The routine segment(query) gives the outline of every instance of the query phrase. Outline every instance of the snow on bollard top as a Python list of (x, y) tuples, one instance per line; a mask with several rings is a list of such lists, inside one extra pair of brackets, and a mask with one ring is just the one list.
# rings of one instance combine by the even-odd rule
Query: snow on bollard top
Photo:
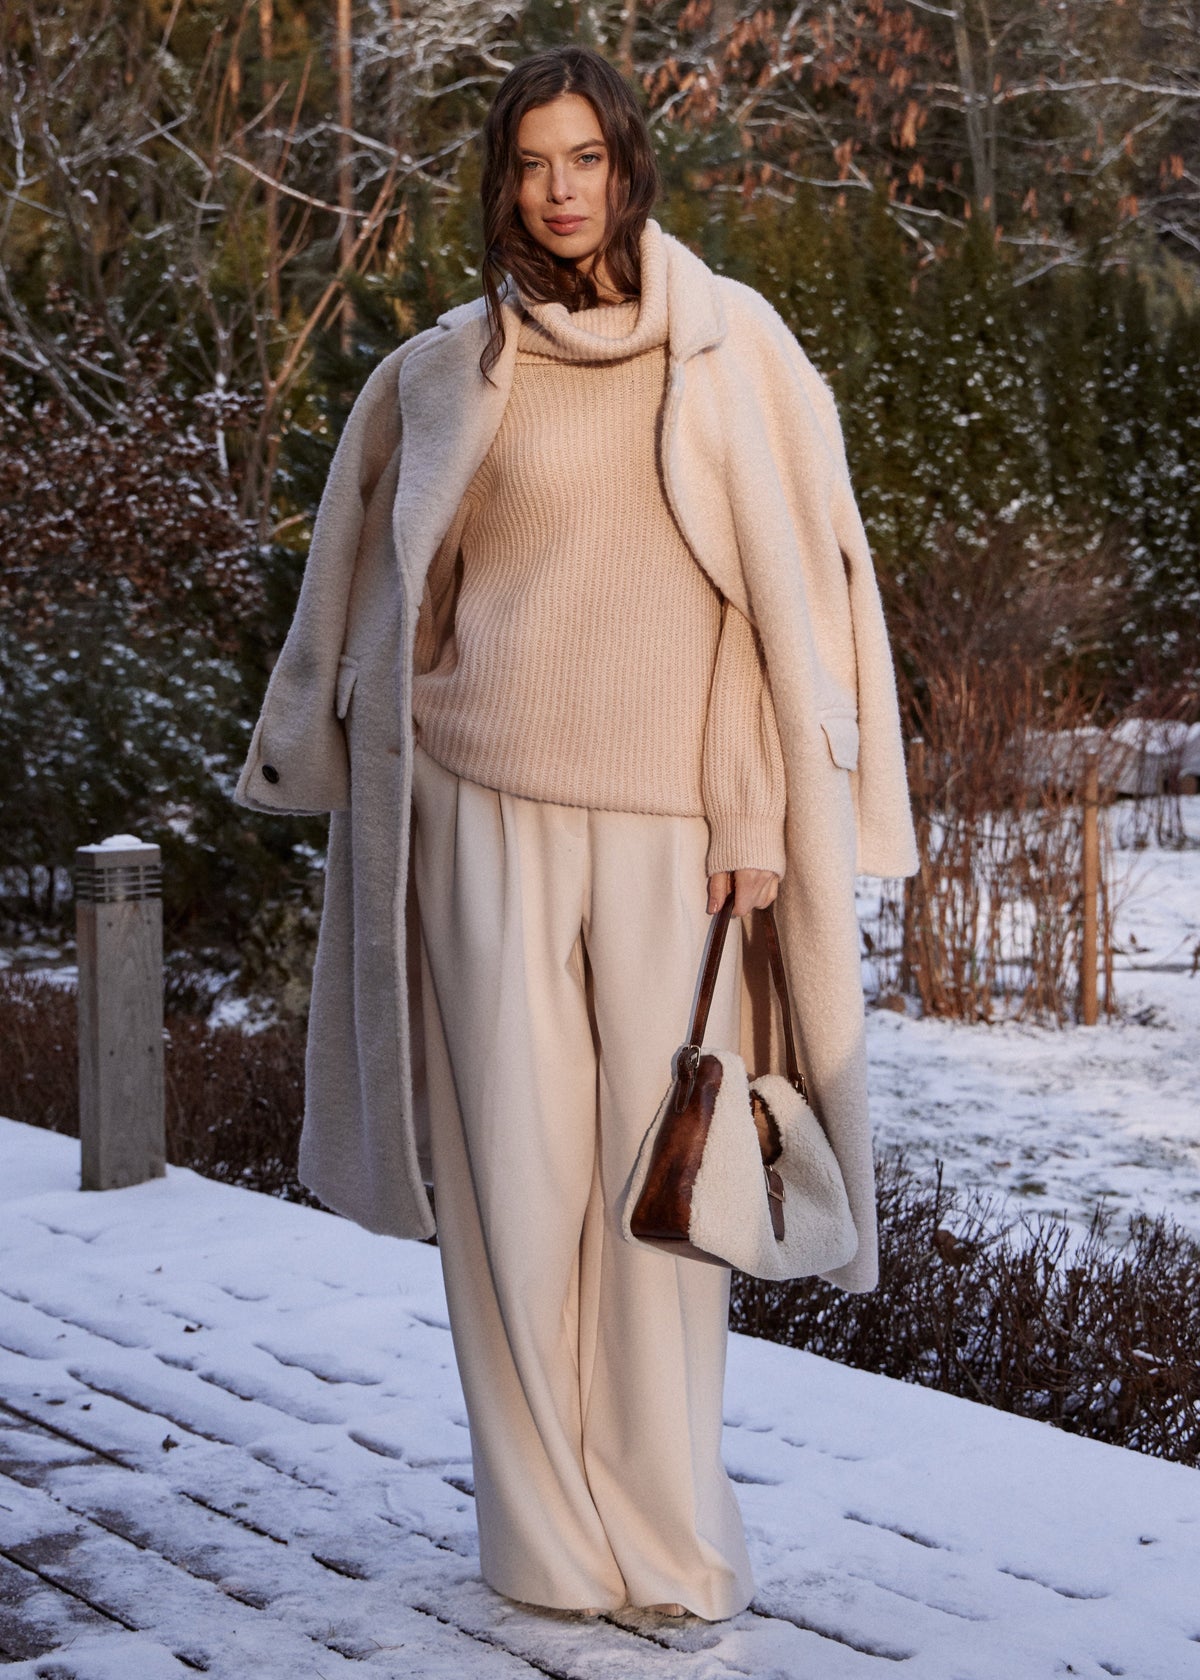
[(129, 834), (114, 834), (97, 842), (76, 848), (76, 862), (93, 869), (111, 870), (125, 865), (154, 866), (160, 864), (160, 847), (156, 844), (142, 841), (139, 837)]
[(130, 834), (114, 834), (96, 843), (78, 848), (80, 850), (90, 853), (106, 851), (120, 851), (146, 849), (159, 849), (143, 841), (137, 836)]

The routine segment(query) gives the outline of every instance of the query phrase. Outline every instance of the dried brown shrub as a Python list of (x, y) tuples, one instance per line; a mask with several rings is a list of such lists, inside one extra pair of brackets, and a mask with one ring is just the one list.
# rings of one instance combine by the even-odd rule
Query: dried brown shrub
[[(294, 1176), (303, 1107), (304, 1031), (298, 1024), (279, 1024), (251, 1034), (233, 1026), (213, 1027), (198, 1015), (168, 1015), (165, 1030), (166, 1120), (167, 1160), (217, 1179), (314, 1205), (314, 1199)], [(0, 974), (0, 1115), (71, 1135), (78, 1134), (77, 1009), (74, 989), (37, 976)]]
[(78, 1135), (77, 1003), (74, 988), (41, 978), (9, 971), (0, 973), (0, 1115), (70, 1135)]
[(1192, 1465), (1200, 1461), (1200, 1246), (1168, 1218), (1133, 1220), (1127, 1244), (1115, 1246), (1109, 1221), (1099, 1215), (1083, 1238), (1054, 1218), (1005, 1223), (1002, 1207), (977, 1194), (958, 1196), (919, 1180), (898, 1155), (879, 1161), (881, 1283), (871, 1295), (849, 1295), (817, 1279), (775, 1284), (735, 1274), (730, 1323), (737, 1330), (1059, 1426), (1069, 1431)]
[[(1112, 625), (1115, 557), (1104, 549), (1063, 550), (1020, 523), (1000, 525), (968, 538), (947, 528), (917, 573), (889, 587), (888, 614), (897, 651), (901, 702), (911, 734), (910, 781), (917, 832), (920, 871), (909, 882), (886, 885), (871, 945), (882, 960), (882, 987), (917, 994), (926, 1013), (986, 1021), (1002, 1014), (1063, 1022), (1076, 1015), (1082, 924), (1081, 873), (1085, 753), (1099, 748), (1104, 766), (1106, 733), (1098, 724), (1103, 691), (1088, 665)], [(1101, 947), (1110, 950), (1114, 910), (1106, 855), (1102, 857)], [(1113, 1008), (1110, 968), (1105, 1003)]]
[(87, 372), (97, 389), (92, 413), (42, 388), (21, 369), (6, 328), (0, 325), (0, 612), (11, 626), (42, 633), (78, 603), (102, 600), (121, 604), (128, 629), (172, 628), (182, 620), (203, 622), (217, 642), (233, 645), (234, 619), (261, 607), (262, 585), (253, 549), (253, 527), (239, 508), (236, 476), (227, 458), (226, 436), (246, 420), (249, 400), (233, 393), (185, 397), (175, 388), (161, 344), (141, 338), (120, 366), (107, 342), (103, 324), (65, 296), (55, 299), (67, 365)]

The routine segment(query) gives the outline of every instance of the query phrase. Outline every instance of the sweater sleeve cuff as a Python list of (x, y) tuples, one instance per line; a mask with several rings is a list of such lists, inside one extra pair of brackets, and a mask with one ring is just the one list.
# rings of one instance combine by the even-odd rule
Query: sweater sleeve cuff
[(786, 860), (783, 822), (775, 818), (739, 817), (710, 821), (710, 839), (706, 869), (708, 875), (740, 869), (754, 868), (770, 871), (783, 878)]

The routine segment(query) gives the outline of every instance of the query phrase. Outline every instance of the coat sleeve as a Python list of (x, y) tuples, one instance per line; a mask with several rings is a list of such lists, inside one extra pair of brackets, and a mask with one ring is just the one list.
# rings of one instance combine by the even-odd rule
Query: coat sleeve
[(852, 486), (841, 424), (832, 391), (781, 318), (777, 317), (791, 364), (815, 413), (830, 455), (833, 475), (829, 506), (835, 535), (845, 568), (854, 641), (857, 688), (857, 764), (850, 774), (857, 829), (856, 870), (861, 873), (885, 877), (904, 877), (916, 872), (918, 863), (892, 655), (873, 559)]
[(702, 792), (711, 835), (705, 869), (708, 875), (745, 868), (767, 869), (782, 877), (786, 866), (785, 833), (785, 769), (772, 697), (756, 634), (746, 617), (728, 599), (723, 603), (722, 620), (705, 723), (702, 762)]
[(250, 809), (275, 813), (318, 814), (346, 808), (349, 802), (349, 760), (339, 703), (339, 676), (351, 587), (368, 501), (400, 441), (399, 366), (416, 339), (389, 355), (371, 374), (353, 407), (336, 449), (317, 514), (299, 597), (289, 631), (273, 670), (233, 798)]

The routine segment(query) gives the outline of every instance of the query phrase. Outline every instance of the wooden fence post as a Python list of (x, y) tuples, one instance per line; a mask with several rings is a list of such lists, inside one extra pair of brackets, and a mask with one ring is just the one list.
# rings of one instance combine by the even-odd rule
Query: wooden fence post
[(77, 848), (75, 873), (78, 964), (81, 1179), (82, 1189), (105, 1189), (132, 1185), (165, 1173), (163, 1038), (161, 861), (160, 848), (120, 834), (98, 844)]
[(1099, 839), (1098, 820), (1099, 796), (1098, 754), (1089, 750), (1084, 759), (1082, 862), (1083, 925), (1080, 961), (1080, 1002), (1082, 1024), (1095, 1025), (1098, 1019), (1098, 908), (1099, 884)]
[[(920, 961), (916, 928), (916, 908), (917, 888), (916, 879), (910, 876), (903, 880), (901, 954), (898, 979), (900, 991), (904, 993), (916, 989)], [(914, 737), (908, 745), (908, 781), (919, 855), (924, 858), (926, 800), (925, 743), (922, 737)]]

